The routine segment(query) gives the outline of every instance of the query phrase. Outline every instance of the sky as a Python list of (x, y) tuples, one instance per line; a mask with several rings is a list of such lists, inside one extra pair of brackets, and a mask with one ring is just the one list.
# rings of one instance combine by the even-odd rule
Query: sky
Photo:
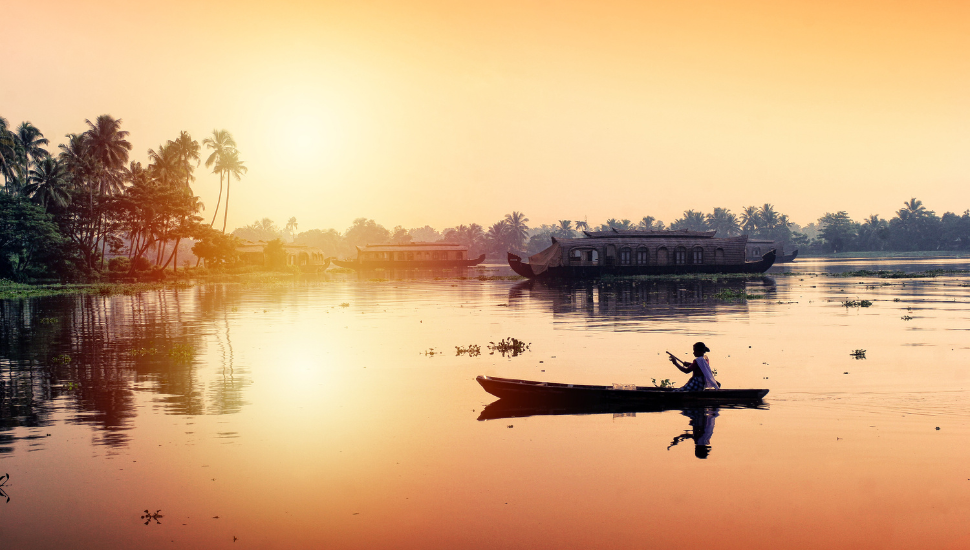
[[(296, 216), (300, 229), (349, 227), (356, 217), (370, 217), (385, 226), (445, 228), (473, 222), (488, 226), (513, 210), (523, 212), (534, 225), (566, 219), (600, 223), (608, 218), (637, 220), (649, 214), (668, 223), (688, 209), (705, 211), (770, 203), (802, 226), (829, 212), (845, 210), (857, 221), (874, 213), (888, 218), (913, 196), (938, 213), (970, 209), (970, 8), (965, 1), (563, 1), (212, 1), (4, 1), (0, 32), (0, 113), (12, 126), (29, 119), (56, 145), (103, 113), (121, 118), (133, 145), (132, 159), (147, 163), (147, 151), (187, 131), (200, 142), (218, 127), (232, 132), (249, 172), (230, 188), (229, 229), (269, 216), (281, 226)], [(220, 181), (202, 166), (192, 187), (212, 214)]]

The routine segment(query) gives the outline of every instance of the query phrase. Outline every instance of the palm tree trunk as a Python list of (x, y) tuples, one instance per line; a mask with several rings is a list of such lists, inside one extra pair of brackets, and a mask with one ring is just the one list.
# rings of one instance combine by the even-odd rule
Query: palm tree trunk
[(222, 231), (223, 235), (225, 233), (226, 225), (228, 210), (230, 191), (231, 176), (227, 178), (226, 187), (226, 194), (227, 196), (226, 205), (224, 208), (224, 221)]
[(210, 228), (214, 226), (214, 223), (216, 219), (218, 211), (221, 201), (221, 196), (223, 189), (223, 172), (220, 171), (220, 188), (219, 195), (217, 199), (217, 203), (212, 221), (210, 224)]

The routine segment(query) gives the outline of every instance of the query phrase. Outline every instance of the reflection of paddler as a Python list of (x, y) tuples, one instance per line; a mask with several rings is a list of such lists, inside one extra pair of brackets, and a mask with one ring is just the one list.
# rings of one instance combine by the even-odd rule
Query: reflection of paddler
[(695, 445), (695, 457), (702, 459), (706, 459), (711, 449), (710, 442), (714, 431), (715, 419), (719, 415), (718, 408), (692, 408), (682, 410), (682, 414), (689, 418), (692, 430), (688, 431), (681, 435), (675, 437), (672, 442), (667, 448), (668, 450), (682, 441), (693, 438)]

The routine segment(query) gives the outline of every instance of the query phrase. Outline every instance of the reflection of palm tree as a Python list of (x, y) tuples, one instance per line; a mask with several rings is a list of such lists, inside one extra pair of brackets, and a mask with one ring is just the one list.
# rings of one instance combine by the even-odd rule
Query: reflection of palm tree
[(225, 233), (229, 206), (230, 188), (231, 181), (234, 176), (239, 181), (248, 170), (243, 161), (239, 160), (238, 154), (238, 150), (234, 148), (226, 153), (225, 158), (221, 158), (218, 167), (227, 174), (226, 185), (226, 201), (224, 211), (224, 222), (222, 232)]
[(216, 218), (221, 201), (221, 197), (223, 189), (223, 180), (224, 172), (219, 168), (222, 158), (226, 155), (228, 151), (233, 149), (237, 146), (232, 136), (226, 129), (221, 130), (213, 130), (213, 134), (211, 138), (207, 138), (203, 140), (203, 144), (208, 148), (214, 150), (205, 161), (206, 168), (211, 168), (215, 163), (216, 167), (213, 171), (219, 173), (220, 177), (220, 187), (216, 205), (210, 227), (212, 227)]

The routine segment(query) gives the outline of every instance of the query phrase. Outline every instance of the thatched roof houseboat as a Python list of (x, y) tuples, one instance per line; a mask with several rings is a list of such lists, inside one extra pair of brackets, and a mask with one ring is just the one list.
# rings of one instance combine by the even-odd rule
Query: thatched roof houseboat
[(334, 265), (356, 269), (424, 269), (467, 267), (474, 266), (483, 262), (485, 258), (484, 254), (474, 259), (469, 259), (467, 246), (456, 243), (437, 242), (433, 243), (420, 242), (404, 244), (384, 244), (357, 246), (358, 254), (356, 260), (333, 260)]
[(775, 258), (774, 250), (767, 251), (759, 261), (749, 263), (745, 259), (746, 237), (714, 238), (715, 232), (614, 230), (610, 231), (584, 231), (585, 238), (565, 239), (553, 239), (550, 247), (530, 257), (527, 264), (518, 256), (509, 252), (508, 259), (510, 266), (516, 273), (529, 278), (593, 278), (605, 275), (665, 275), (695, 273), (762, 273), (771, 266)]
[[(288, 243), (283, 243), (283, 249), (286, 256), (285, 265), (299, 267), (305, 271), (322, 271), (329, 267), (330, 260), (321, 249), (304, 245)], [(246, 264), (261, 266), (266, 265), (267, 261), (265, 251), (268, 241), (251, 241), (241, 239), (236, 248), (241, 260)]]

